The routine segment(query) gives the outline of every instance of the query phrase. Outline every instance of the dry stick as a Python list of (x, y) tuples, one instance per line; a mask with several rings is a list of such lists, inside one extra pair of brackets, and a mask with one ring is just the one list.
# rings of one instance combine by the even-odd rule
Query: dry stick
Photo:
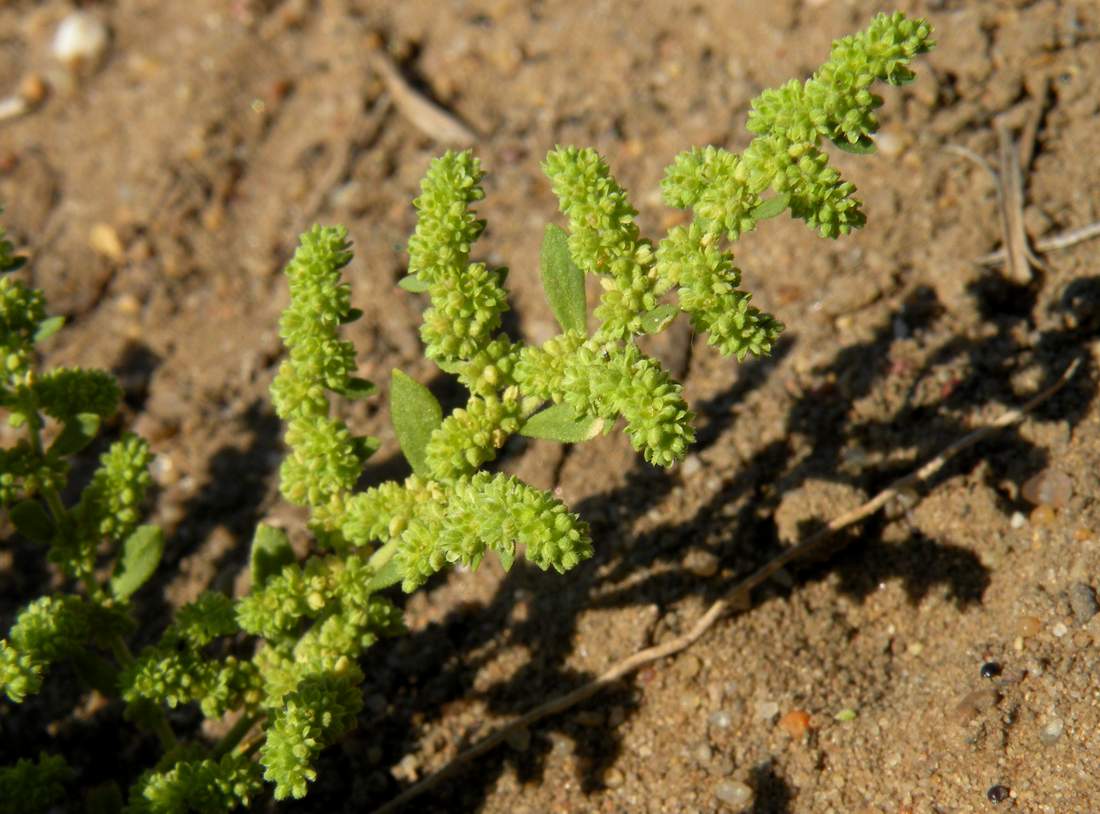
[(1019, 150), (1006, 126), (997, 126), (1000, 168), (998, 176), (999, 205), (1001, 211), (1003, 242), (1006, 249), (1006, 271), (1009, 279), (1018, 284), (1027, 284), (1033, 279), (1032, 268), (1047, 271), (1042, 263), (1035, 255), (1031, 249), (1023, 222), (1024, 199), (1023, 180), (1019, 156)]
[(815, 552), (837, 532), (872, 515), (901, 492), (929, 479), (953, 457), (984, 439), (996, 430), (1020, 421), (1029, 412), (1060, 390), (1074, 375), (1080, 364), (1078, 357), (1054, 383), (1018, 408), (1006, 412), (991, 423), (968, 434), (947, 447), (928, 463), (908, 475), (897, 480), (863, 505), (834, 519), (826, 526), (797, 545), (784, 551), (737, 584), (723, 597), (715, 601), (688, 632), (668, 642), (642, 650), (619, 662), (595, 679), (569, 692), (536, 707), (497, 730), (458, 755), (443, 768), (410, 787), (391, 801), (375, 810), (374, 814), (388, 814), (441, 783), (467, 764), (496, 747), (514, 733), (546, 717), (563, 711), (586, 700), (623, 677), (654, 661), (678, 653), (694, 643), (728, 612), (745, 608), (750, 592), (784, 567)]
[(461, 147), (469, 147), (478, 142), (478, 134), (454, 115), (421, 93), (405, 78), (381, 45), (376, 37), (369, 55), (372, 67), (383, 79), (398, 109), (418, 130), (443, 144)]
[[(1077, 244), (1100, 236), (1100, 220), (1079, 228), (1071, 229), (1046, 238), (1040, 239), (1035, 242), (1035, 248), (1038, 252), (1042, 253), (1069, 248)], [(999, 265), (1004, 262), (1007, 256), (1006, 250), (1002, 249), (978, 257), (975, 262), (984, 266), (992, 266)]]

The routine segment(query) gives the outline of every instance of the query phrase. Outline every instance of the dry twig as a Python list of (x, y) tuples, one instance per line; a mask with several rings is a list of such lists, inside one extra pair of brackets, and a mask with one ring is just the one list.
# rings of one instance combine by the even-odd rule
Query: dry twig
[(1038, 101), (1024, 123), (1019, 141), (1014, 143), (1005, 124), (998, 125), (996, 129), (999, 146), (999, 170), (993, 168), (989, 162), (971, 150), (960, 145), (947, 145), (946, 150), (966, 158), (984, 169), (991, 177), (996, 188), (1002, 223), (1002, 248), (979, 257), (974, 262), (984, 266), (1006, 265), (1008, 278), (1023, 285), (1031, 281), (1031, 268), (1047, 271), (1035, 253), (1044, 254), (1050, 251), (1061, 250), (1100, 236), (1100, 220), (1079, 228), (1068, 230), (1035, 242), (1033, 249), (1027, 237), (1023, 222), (1024, 198), (1024, 174), (1033, 156), (1039, 126), (1042, 116), (1042, 101)]
[(1056, 393), (1070, 381), (1080, 365), (1080, 359), (1075, 359), (1055, 382), (1018, 408), (1006, 412), (989, 424), (973, 431), (948, 446), (934, 458), (910, 474), (897, 480), (861, 506), (832, 520), (829, 524), (797, 545), (784, 551), (738, 583), (723, 597), (715, 601), (688, 632), (674, 639), (640, 651), (619, 662), (596, 678), (570, 692), (545, 702), (493, 732), (457, 756), (439, 771), (423, 779), (374, 812), (378, 814), (393, 812), (455, 774), (464, 766), (490, 751), (516, 733), (544, 718), (561, 712), (586, 700), (625, 676), (654, 661), (681, 652), (699, 640), (717, 621), (728, 613), (747, 609), (749, 596), (753, 590), (787, 565), (816, 553), (839, 531), (871, 516), (902, 492), (927, 481), (959, 453), (973, 446), (999, 429), (1021, 421), (1027, 414)]
[(397, 108), (417, 129), (442, 144), (459, 147), (468, 147), (477, 142), (478, 136), (474, 131), (455, 116), (419, 92), (400, 72), (381, 45), (370, 50), (371, 65), (381, 76)]

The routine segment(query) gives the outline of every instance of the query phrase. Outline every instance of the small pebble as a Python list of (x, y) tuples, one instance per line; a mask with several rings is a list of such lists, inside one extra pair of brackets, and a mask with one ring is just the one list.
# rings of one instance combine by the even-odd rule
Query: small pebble
[(998, 691), (994, 689), (980, 689), (968, 693), (955, 707), (955, 718), (959, 724), (966, 724), (981, 712), (995, 706), (1000, 699)]
[(1044, 725), (1040, 732), (1040, 739), (1043, 744), (1048, 745), (1052, 745), (1060, 739), (1064, 731), (1064, 723), (1062, 719), (1058, 718), (1053, 718)]
[(753, 800), (753, 790), (746, 784), (739, 781), (722, 781), (715, 786), (714, 796), (721, 801), (735, 808), (745, 807)]
[(990, 679), (999, 676), (1002, 672), (1002, 666), (995, 662), (987, 662), (980, 668), (980, 674), (983, 678)]
[(1068, 628), (1063, 622), (1057, 622), (1053, 627), (1051, 631), (1054, 636), (1058, 638), (1064, 637), (1068, 632)]
[(697, 763), (703, 766), (709, 765), (713, 757), (713, 751), (709, 744), (705, 742), (701, 742), (696, 745), (692, 751), (692, 756)]
[(48, 93), (49, 88), (45, 80), (38, 74), (32, 73), (25, 76), (21, 81), (19, 85), (19, 95), (30, 105), (36, 105), (41, 103), (45, 98)]
[(1003, 785), (998, 784), (991, 787), (987, 792), (987, 797), (991, 803), (997, 804), (1008, 799), (1010, 795), (1010, 791), (1008, 787)]
[(701, 461), (697, 455), (690, 454), (686, 456), (681, 465), (681, 473), (686, 479), (697, 473), (702, 467)]
[(682, 567), (690, 573), (698, 577), (707, 578), (714, 576), (719, 568), (719, 558), (708, 551), (693, 548), (687, 552), (682, 561)]
[(689, 681), (695, 678), (700, 672), (702, 668), (702, 662), (697, 655), (689, 653), (677, 660), (676, 665), (676, 673), (682, 680)]
[(778, 723), (779, 727), (789, 734), (792, 738), (797, 739), (802, 737), (810, 727), (811, 720), (809, 715), (806, 711), (799, 709), (794, 709), (785, 714)]
[(414, 781), (419, 778), (420, 767), (419, 758), (413, 754), (406, 754), (398, 764), (391, 769), (391, 773), (397, 780)]
[(1073, 492), (1073, 484), (1069, 477), (1063, 472), (1057, 469), (1049, 468), (1028, 479), (1021, 487), (1021, 496), (1030, 503), (1036, 506), (1048, 506), (1056, 509), (1064, 507), (1068, 502)]
[(94, 67), (103, 55), (108, 45), (108, 31), (106, 25), (94, 14), (82, 11), (73, 11), (62, 20), (56, 32), (52, 45), (53, 56), (71, 69), (81, 69), (85, 67)]
[(96, 223), (89, 232), (89, 246), (99, 254), (117, 263), (123, 259), (125, 251), (122, 241), (114, 227), (106, 223)]
[(605, 786), (610, 789), (620, 788), (625, 783), (625, 777), (622, 771), (612, 766), (605, 772), (603, 780)]
[(1078, 625), (1086, 625), (1100, 610), (1100, 605), (1091, 586), (1082, 582), (1076, 582), (1071, 585), (1068, 592), (1070, 605)]
[(754, 713), (756, 718), (769, 721), (775, 718), (779, 711), (779, 704), (773, 701), (762, 701), (755, 705)]
[(1010, 521), (1010, 526), (1014, 529), (1020, 529), (1026, 524), (1027, 520), (1026, 516), (1021, 512), (1017, 511), (1012, 514)]
[(717, 710), (708, 715), (708, 723), (712, 726), (719, 729), (726, 729), (730, 727), (732, 723), (732, 718), (729, 712), (722, 710)]
[(1036, 507), (1029, 516), (1029, 523), (1034, 527), (1039, 528), (1053, 524), (1055, 520), (1055, 510), (1050, 506), (1045, 504)]

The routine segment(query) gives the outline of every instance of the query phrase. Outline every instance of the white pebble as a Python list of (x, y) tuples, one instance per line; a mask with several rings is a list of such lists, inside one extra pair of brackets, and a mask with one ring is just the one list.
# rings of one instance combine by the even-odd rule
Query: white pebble
[(1067, 627), (1064, 623), (1060, 622), (1053, 625), (1052, 632), (1055, 637), (1062, 638), (1069, 632)]
[(730, 727), (732, 723), (732, 718), (729, 712), (722, 710), (716, 710), (708, 715), (708, 724), (719, 729), (726, 729)]
[(697, 455), (693, 454), (689, 454), (684, 460), (681, 466), (681, 472), (684, 477), (690, 477), (696, 473), (701, 469), (701, 462)]
[(1010, 524), (1013, 529), (1021, 529), (1026, 523), (1026, 517), (1022, 512), (1017, 511), (1012, 514), (1010, 520)]
[(745, 806), (753, 800), (753, 790), (743, 782), (735, 781), (723, 781), (715, 785), (714, 796), (723, 802), (735, 808), (740, 808)]
[(93, 67), (104, 54), (108, 41), (108, 31), (106, 26), (96, 15), (82, 11), (74, 11), (64, 18), (57, 29), (52, 46), (54, 57), (71, 68)]
[(1053, 718), (1043, 727), (1040, 733), (1040, 740), (1045, 744), (1050, 745), (1058, 741), (1062, 736), (1064, 729), (1064, 722), (1059, 718)]

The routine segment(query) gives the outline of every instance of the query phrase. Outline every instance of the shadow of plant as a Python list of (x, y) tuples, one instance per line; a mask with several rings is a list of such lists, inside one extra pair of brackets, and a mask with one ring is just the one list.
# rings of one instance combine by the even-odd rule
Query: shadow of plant
[[(382, 714), (365, 716), (363, 729), (384, 756), (370, 777), (373, 802), (396, 793), (398, 787), (383, 769), (417, 748), (415, 732), (457, 705), (482, 700), (494, 715), (512, 716), (591, 680), (594, 675), (565, 667), (574, 651), (579, 614), (589, 610), (655, 604), (665, 612), (690, 595), (713, 601), (783, 548), (772, 516), (784, 494), (811, 479), (843, 483), (872, 495), (972, 429), (964, 419), (985, 407), (1012, 408), (1031, 394), (1013, 390), (1012, 376), (1029, 365), (1041, 366), (1041, 387), (1055, 380), (1079, 351), (1090, 325), (1087, 304), (1094, 301), (1098, 281), (1074, 283), (1060, 304), (1077, 316), (1069, 328), (1041, 333), (1034, 345), (1019, 341), (1022, 310), (1003, 311), (973, 292), (996, 332), (976, 339), (951, 334), (930, 352), (901, 406), (884, 419), (852, 419), (851, 404), (888, 384), (897, 370), (889, 352), (900, 331), (929, 343), (937, 342), (936, 324), (945, 314), (929, 288), (915, 288), (866, 341), (842, 349), (814, 374), (826, 387), (798, 394), (787, 413), (787, 436), (756, 451), (686, 523), (662, 524), (640, 535), (629, 535), (634, 523), (663, 501), (680, 480), (678, 472), (661, 472), (639, 463), (628, 473), (622, 486), (584, 500), (573, 509), (590, 519), (594, 538), (630, 542), (598, 547), (596, 556), (563, 579), (518, 567), (502, 579), (490, 604), (472, 613), (466, 607), (402, 641), (384, 644), (386, 667), (368, 671), (371, 688), (393, 704)], [(961, 609), (981, 602), (990, 577), (972, 548), (912, 530), (901, 543), (883, 541), (888, 522), (880, 516), (864, 521), (842, 555), (796, 568), (791, 587), (837, 574), (839, 591), (861, 602), (884, 581), (901, 579), (908, 600), (915, 605), (938, 588)], [(592, 727), (576, 722), (610, 706), (607, 694), (540, 724), (525, 749), (498, 749), (411, 806), (418, 811), (476, 810), (508, 764), (522, 783), (541, 781), (549, 751), (570, 740), (583, 790), (601, 789), (606, 771), (623, 753), (613, 727)], [(699, 406), (697, 453), (735, 433), (736, 415), (730, 408), (775, 377), (794, 340), (788, 337), (771, 358), (744, 364), (733, 386)], [(1048, 464), (1048, 454), (1008, 427), (993, 439), (964, 453), (924, 487), (929, 490), (995, 456), (995, 470), (1019, 482)], [(1042, 419), (1079, 423), (1097, 393), (1091, 371), (1084, 371), (1035, 414)], [(792, 793), (771, 765), (754, 774), (758, 811), (787, 812)], [(505, 679), (483, 689), (474, 687), (479, 671), (504, 649), (520, 646), (532, 657)], [(701, 547), (718, 556), (730, 578), (699, 579), (680, 564), (687, 546)], [(615, 704), (631, 714), (634, 677), (617, 686)], [(852, 447), (887, 460), (888, 464), (852, 466)], [(947, 368), (967, 370), (966, 380), (935, 379), (934, 372)], [(513, 622), (517, 596), (530, 603), (526, 621)], [(798, 459), (792, 438), (798, 434), (813, 452)], [(464, 734), (459, 749), (486, 733), (477, 725)], [(909, 451), (902, 462), (890, 457), (899, 448)], [(1005, 511), (1019, 507), (998, 493)], [(915, 399), (916, 387), (925, 387), (925, 399)], [(621, 509), (608, 519), (607, 505)]]

